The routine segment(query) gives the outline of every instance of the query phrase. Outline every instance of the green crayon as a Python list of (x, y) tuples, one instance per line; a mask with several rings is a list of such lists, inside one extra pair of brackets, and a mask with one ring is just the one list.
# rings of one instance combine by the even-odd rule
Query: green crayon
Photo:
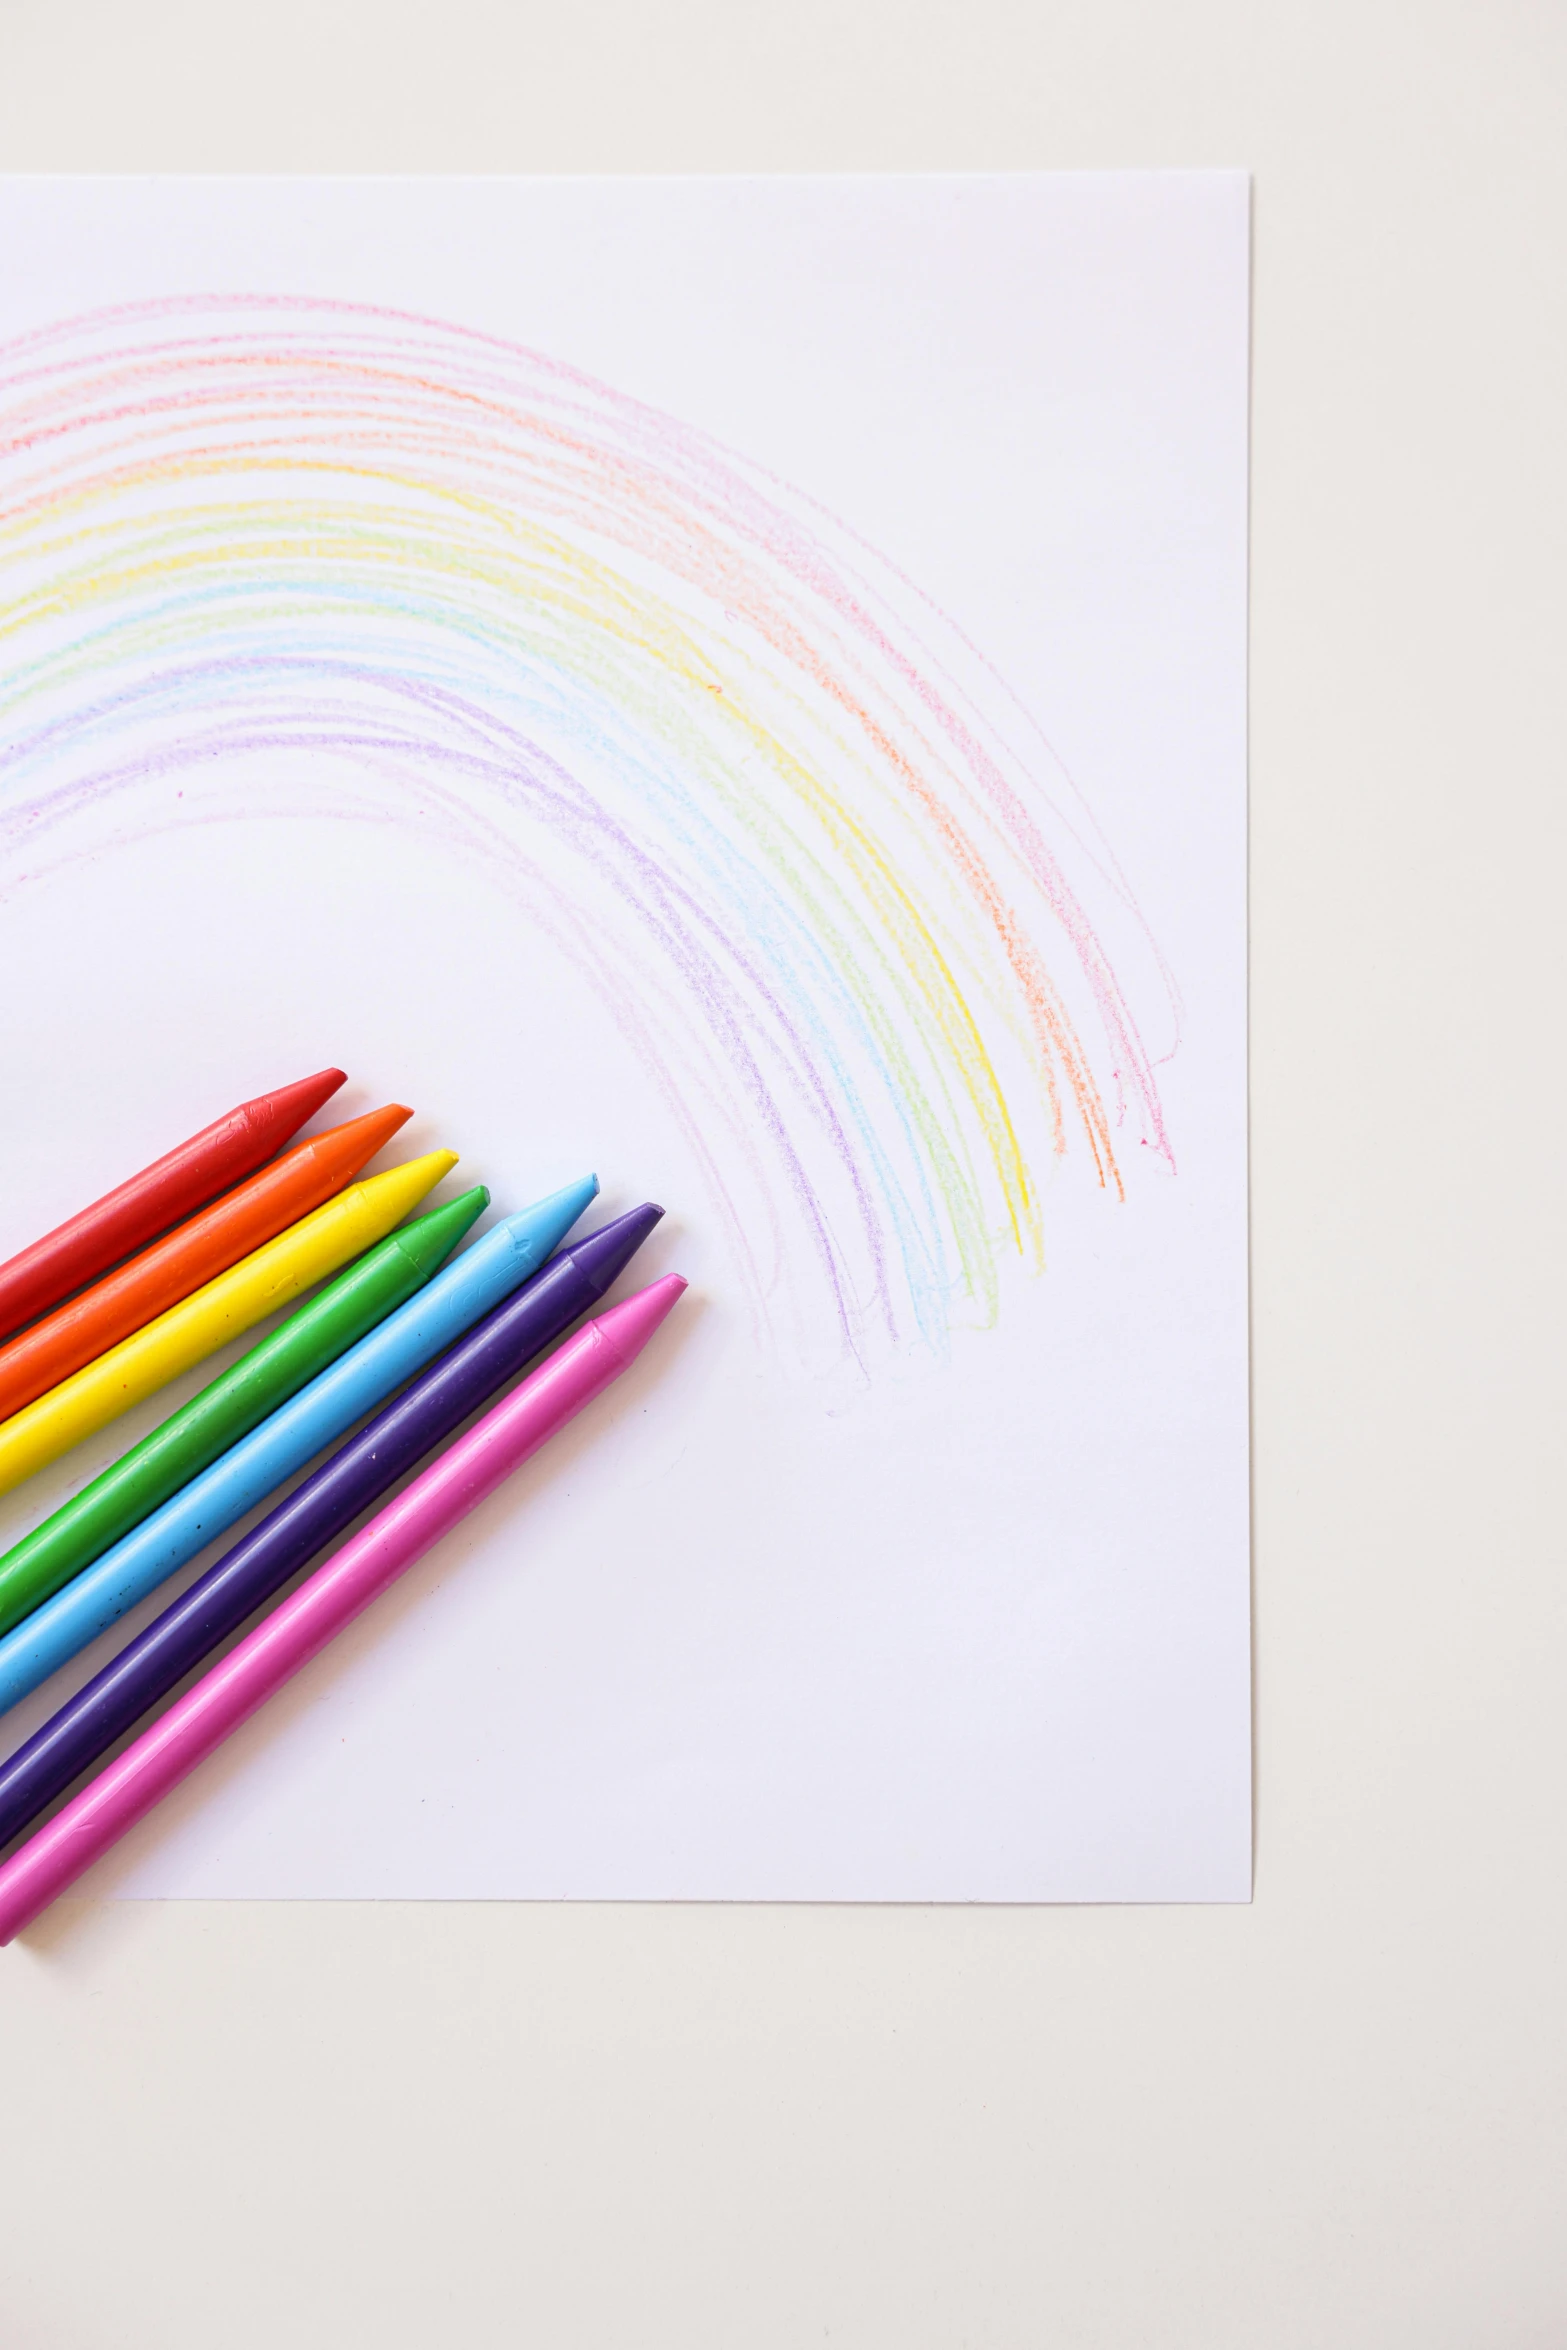
[(430, 1280), (489, 1202), (488, 1189), (481, 1185), (386, 1236), (201, 1391), (0, 1558), (0, 1623), (13, 1624), (38, 1607), (346, 1351)]

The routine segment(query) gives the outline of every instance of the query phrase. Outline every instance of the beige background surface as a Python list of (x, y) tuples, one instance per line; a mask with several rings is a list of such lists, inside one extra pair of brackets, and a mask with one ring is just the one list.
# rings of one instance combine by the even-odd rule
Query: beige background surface
[(1258, 1864), (1251, 1910), (1004, 1912), (75, 1905), (0, 1959), (0, 2339), (8, 2350), (552, 2344), (682, 2350), (1057, 2350), (1554, 2350), (1567, 2339), (1564, 1644), (1561, 1505), (1562, 822), (1567, 15), (1544, 2), (1013, 6), (973, 0), (412, 7), (408, 0), (0, 1), (0, 168), (671, 169), (1243, 164), (1256, 171), (1253, 836)]

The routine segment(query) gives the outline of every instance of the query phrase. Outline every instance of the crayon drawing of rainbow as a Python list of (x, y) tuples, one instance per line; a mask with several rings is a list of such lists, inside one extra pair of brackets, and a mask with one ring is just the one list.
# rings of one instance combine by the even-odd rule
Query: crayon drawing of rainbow
[[(981, 655), (911, 582), (807, 496), (692, 428), (546, 356), (434, 320), (334, 302), (238, 297), (163, 301), (80, 317), (0, 346), (0, 842), (8, 872), (43, 869), (51, 830), (82, 808), (176, 781), (210, 809), (228, 764), (260, 753), (318, 761), (336, 812), (383, 823), (416, 804), (451, 852), (484, 859), (598, 990), (675, 1106), (761, 1313), (787, 1257), (852, 1354), (945, 1344), (952, 1327), (996, 1317), (1006, 1263), (1043, 1266), (1046, 1184), (1072, 1169), (1117, 1198), (1134, 1157), (1173, 1165), (1152, 1063), (1110, 951), (1159, 971), (1123, 875), (1042, 739)], [(767, 1197), (770, 1232), (737, 1210), (729, 1171), (743, 1164)]]

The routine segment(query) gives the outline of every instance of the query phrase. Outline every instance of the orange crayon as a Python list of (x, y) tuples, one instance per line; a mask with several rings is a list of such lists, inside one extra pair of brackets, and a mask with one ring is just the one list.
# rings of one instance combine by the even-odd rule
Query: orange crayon
[(296, 1146), (246, 1182), (0, 1349), (0, 1421), (4, 1420), (179, 1302), (342, 1190), (413, 1114), (407, 1106), (392, 1104)]

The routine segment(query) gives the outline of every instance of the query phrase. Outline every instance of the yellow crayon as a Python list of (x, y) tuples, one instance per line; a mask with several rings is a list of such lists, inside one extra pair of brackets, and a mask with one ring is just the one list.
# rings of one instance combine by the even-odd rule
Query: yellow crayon
[(457, 1154), (442, 1149), (370, 1178), (357, 1182), (0, 1424), (0, 1494), (12, 1488), (386, 1236), (457, 1163)]

